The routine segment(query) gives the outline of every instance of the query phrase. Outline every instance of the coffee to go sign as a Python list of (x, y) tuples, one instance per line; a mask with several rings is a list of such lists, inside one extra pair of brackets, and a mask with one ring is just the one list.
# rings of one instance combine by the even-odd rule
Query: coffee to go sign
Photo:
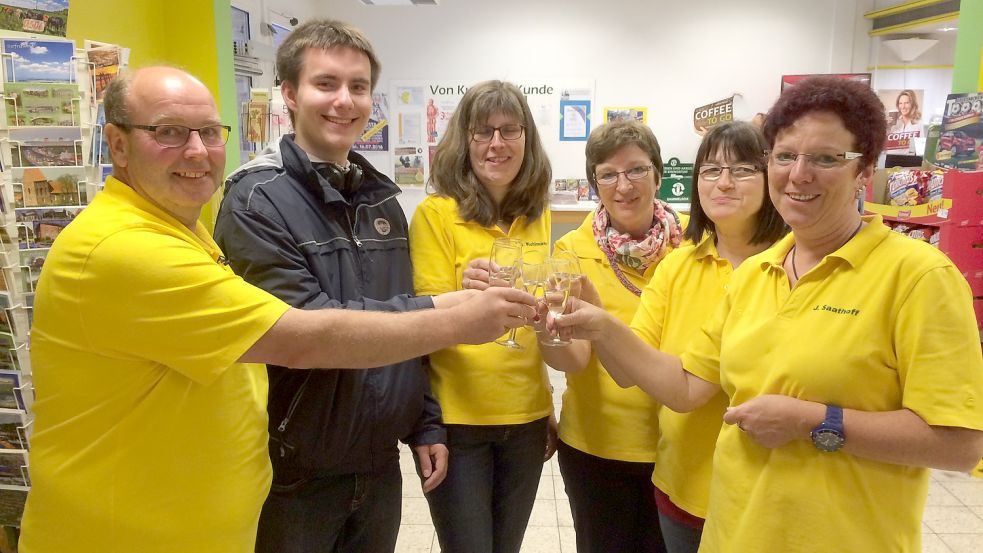
[(715, 125), (726, 122), (733, 121), (734, 117), (734, 96), (733, 96), (694, 109), (694, 119), (693, 117), (694, 130), (701, 135)]

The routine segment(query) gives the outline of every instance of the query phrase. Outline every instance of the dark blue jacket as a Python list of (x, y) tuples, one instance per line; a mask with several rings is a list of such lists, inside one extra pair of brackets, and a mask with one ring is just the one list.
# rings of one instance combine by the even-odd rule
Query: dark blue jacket
[[(295, 307), (306, 309), (338, 308), (381, 311), (404, 311), (434, 307), (430, 297), (414, 297), (406, 218), (396, 199), (400, 189), (359, 155), (351, 152), (349, 160), (363, 168), (364, 180), (349, 202), (312, 168), (308, 155), (295, 144), (292, 136), (288, 136), (228, 177), (214, 236), (237, 274)], [(439, 406), (430, 392), (429, 381), (418, 357), (401, 363), (365, 370), (298, 370), (268, 365), (270, 385), (269, 408), (270, 452), (274, 469), (274, 481), (283, 484), (318, 475), (368, 472), (396, 459), (398, 438), (412, 445), (446, 442)]]

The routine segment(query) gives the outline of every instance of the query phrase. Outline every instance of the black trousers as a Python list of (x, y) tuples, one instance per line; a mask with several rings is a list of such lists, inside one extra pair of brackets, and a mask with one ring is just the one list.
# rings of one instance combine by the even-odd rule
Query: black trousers
[(561, 441), (558, 448), (558, 462), (571, 508), (576, 535), (578, 553), (665, 553), (651, 476), (655, 463), (641, 463), (609, 460), (580, 451)]

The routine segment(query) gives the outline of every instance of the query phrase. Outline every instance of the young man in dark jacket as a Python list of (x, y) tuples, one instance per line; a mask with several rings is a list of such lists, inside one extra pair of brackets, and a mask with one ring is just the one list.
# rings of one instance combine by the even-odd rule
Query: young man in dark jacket
[[(430, 298), (414, 297), (405, 215), (397, 202), (398, 187), (351, 149), (372, 113), (372, 92), (379, 76), (379, 64), (367, 39), (357, 30), (337, 21), (313, 20), (295, 29), (277, 51), (277, 67), (295, 131), (229, 176), (214, 235), (236, 273), (295, 307), (307, 309), (334, 307), (363, 310), (404, 311), (433, 307)], [(269, 429), (274, 482), (260, 519), (257, 552), (393, 552), (400, 523), (401, 487), (397, 439), (412, 445), (420, 467), (425, 492), (437, 487), (447, 472), (447, 451), (439, 407), (430, 393), (428, 379), (419, 358), (364, 371), (326, 367), (322, 370), (291, 371), (270, 364)]]

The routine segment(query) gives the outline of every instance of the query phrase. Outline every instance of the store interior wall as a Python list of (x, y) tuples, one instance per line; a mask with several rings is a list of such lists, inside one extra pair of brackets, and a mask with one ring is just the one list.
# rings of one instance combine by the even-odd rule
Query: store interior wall
[[(599, 124), (605, 106), (638, 105), (649, 107), (649, 122), (660, 141), (664, 156), (691, 162), (701, 138), (692, 129), (693, 108), (740, 92), (749, 117), (767, 110), (779, 94), (782, 74), (866, 71), (870, 41), (863, 17), (873, 0), (807, 0), (722, 2), (718, 0), (607, 0), (545, 0), (533, 3), (527, 0), (441, 0), (438, 7), (404, 7), (366, 6), (355, 0), (292, 0), (281, 3), (283, 11), (332, 17), (352, 23), (366, 32), (382, 62), (381, 90), (386, 91), (390, 80), (431, 80), (472, 83), (487, 79), (526, 80), (533, 78), (594, 79), (593, 128)], [(550, 135), (545, 144), (556, 177), (584, 178), (583, 142), (562, 142)], [(400, 200), (409, 215), (425, 195), (422, 189), (406, 188)], [(393, 172), (388, 153), (367, 155), (380, 171)], [(235, 5), (264, 0), (233, 0)]]
[[(217, 100), (221, 118), (225, 121), (236, 121), (236, 105), (231, 46), (231, 26), (228, 0), (143, 0), (136, 2), (129, 0), (86, 0), (71, 2), (67, 33), (67, 38), (75, 40), (78, 47), (87, 39), (117, 44), (130, 49), (130, 66), (138, 67), (160, 63), (177, 65), (197, 76), (211, 91)], [(213, 228), (220, 196), (218, 192), (202, 210), (201, 220), (209, 229)], [(239, 165), (238, 151), (230, 147), (227, 157), (226, 172), (230, 171)], [(237, 130), (229, 142), (238, 143)]]

